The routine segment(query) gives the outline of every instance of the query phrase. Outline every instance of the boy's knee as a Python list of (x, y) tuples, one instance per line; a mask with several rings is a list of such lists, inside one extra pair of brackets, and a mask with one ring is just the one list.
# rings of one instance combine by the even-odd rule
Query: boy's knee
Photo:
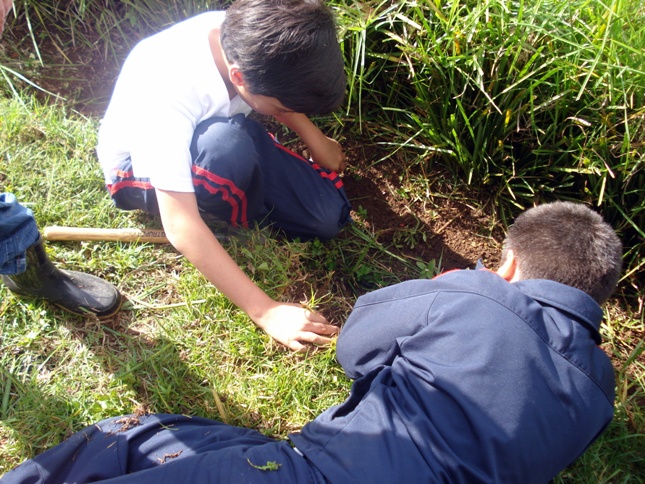
[(339, 234), (342, 227), (339, 223), (338, 220), (334, 221), (330, 219), (327, 223), (321, 224), (317, 229), (318, 234), (317, 236), (321, 241), (326, 241), (330, 240), (334, 238)]
[(257, 163), (257, 154), (252, 140), (243, 126), (244, 115), (237, 115), (231, 118), (218, 117), (209, 119), (198, 124), (195, 130), (190, 149), (193, 163), (205, 168), (212, 165), (231, 164), (242, 170), (249, 163), (253, 164)]
[(329, 240), (335, 238), (346, 225), (351, 221), (350, 216), (350, 206), (338, 207), (338, 211), (329, 211), (324, 218), (319, 221), (318, 232), (318, 237), (322, 240)]
[(307, 240), (315, 238), (325, 241), (335, 238), (345, 226), (351, 222), (350, 212), (351, 206), (345, 201), (338, 204), (328, 203), (323, 207), (319, 207), (314, 211), (310, 210), (308, 214), (303, 213), (301, 217), (296, 218), (276, 219), (277, 226), (286, 232), (288, 236)]

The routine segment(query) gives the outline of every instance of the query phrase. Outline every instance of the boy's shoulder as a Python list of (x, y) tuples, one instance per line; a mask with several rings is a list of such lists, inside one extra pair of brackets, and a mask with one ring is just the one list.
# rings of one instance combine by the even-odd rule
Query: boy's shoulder
[(142, 43), (152, 43), (161, 39), (199, 35), (203, 32), (207, 32), (220, 26), (224, 20), (225, 16), (225, 11), (219, 11), (215, 10), (201, 13), (175, 23), (143, 40)]

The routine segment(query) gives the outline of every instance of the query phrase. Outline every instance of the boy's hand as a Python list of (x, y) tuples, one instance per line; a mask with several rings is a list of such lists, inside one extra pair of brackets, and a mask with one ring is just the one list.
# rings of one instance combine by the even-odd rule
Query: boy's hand
[(156, 193), (163, 225), (169, 240), (206, 278), (235, 304), (248, 314), (255, 323), (277, 341), (296, 351), (303, 351), (307, 347), (301, 343), (328, 344), (331, 340), (330, 336), (338, 332), (338, 328), (330, 324), (323, 316), (295, 304), (276, 302), (253, 283), (226, 251), (204, 223), (199, 213), (195, 194), (191, 192), (174, 192), (157, 189)]
[(338, 331), (337, 327), (332, 325), (321, 315), (304, 308), (297, 304), (285, 303), (278, 303), (262, 316), (255, 320), (256, 324), (274, 339), (294, 351), (304, 352), (308, 347), (302, 343), (310, 343), (318, 345), (328, 344), (331, 340), (331, 336), (335, 335)]
[(346, 164), (346, 158), (341, 146), (337, 141), (329, 137), (323, 136), (310, 145), (308, 145), (311, 158), (314, 162), (323, 167), (336, 172), (341, 173), (344, 171)]
[(346, 159), (341, 146), (337, 141), (324, 135), (304, 114), (292, 112), (285, 112), (274, 114), (274, 118), (297, 133), (307, 146), (309, 150), (311, 159), (316, 163), (327, 169), (341, 173), (345, 169)]

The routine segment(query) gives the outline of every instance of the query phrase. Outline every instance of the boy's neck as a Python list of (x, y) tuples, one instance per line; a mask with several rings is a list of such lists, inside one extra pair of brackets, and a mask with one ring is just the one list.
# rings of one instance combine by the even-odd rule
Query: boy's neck
[(220, 42), (220, 28), (215, 28), (209, 32), (209, 43), (212, 55), (218, 71), (222, 78), (229, 94), (229, 99), (231, 99), (237, 95), (235, 88), (229, 77), (229, 71), (227, 62), (222, 48)]

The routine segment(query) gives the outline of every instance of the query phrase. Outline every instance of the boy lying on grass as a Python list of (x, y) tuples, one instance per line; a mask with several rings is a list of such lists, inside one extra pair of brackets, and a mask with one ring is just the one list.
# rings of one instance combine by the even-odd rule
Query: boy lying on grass
[(475, 482), (546, 483), (582, 454), (610, 423), (613, 414), (614, 376), (610, 361), (600, 348), (601, 305), (613, 292), (621, 270), (621, 241), (599, 215), (584, 205), (559, 201), (530, 209), (519, 216), (509, 230), (503, 248), (501, 266), (496, 273), (485, 269), (448, 272), (432, 280), (410, 281), (378, 290), (359, 298), (338, 339), (337, 356), (347, 375), (355, 380), (348, 400), (331, 408), (285, 440), (276, 440), (249, 429), (234, 427), (211, 420), (178, 415), (150, 415), (112, 418), (93, 425), (8, 473), (1, 482), (83, 483), (96, 481), (149, 483), (206, 482), (229, 483), (372, 483)]

